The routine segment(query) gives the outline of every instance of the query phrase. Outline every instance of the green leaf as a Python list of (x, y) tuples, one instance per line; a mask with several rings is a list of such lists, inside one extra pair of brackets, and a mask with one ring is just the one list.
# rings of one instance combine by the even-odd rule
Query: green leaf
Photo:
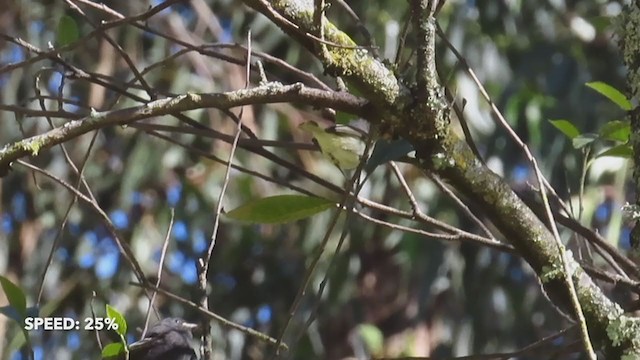
[(126, 320), (122, 314), (114, 308), (108, 304), (106, 304), (106, 313), (108, 318), (113, 319), (114, 323), (118, 328), (114, 330), (121, 336), (125, 336), (127, 332), (127, 324)]
[(335, 120), (336, 124), (341, 124), (346, 125), (350, 123), (350, 122), (354, 120), (354, 116), (351, 114), (340, 111), (336, 113), (336, 118)]
[(22, 321), (26, 315), (27, 306), (26, 308), (26, 297), (24, 293), (21, 288), (16, 285), (7, 278), (0, 275), (0, 284), (7, 298), (9, 303), (21, 318), (18, 322), (22, 322)]
[(312, 134), (318, 143), (322, 153), (334, 163), (338, 168), (348, 170), (356, 168), (359, 164), (366, 147), (364, 142), (359, 138), (359, 134), (330, 132), (325, 129), (320, 128), (316, 122), (312, 121), (308, 121), (300, 125), (299, 128)]
[(632, 108), (632, 104), (626, 97), (623, 93), (611, 86), (603, 82), (590, 82), (585, 84), (599, 93), (604, 96), (617, 105), (622, 109), (629, 112)]
[(379, 354), (382, 352), (384, 345), (384, 337), (380, 329), (374, 325), (370, 324), (360, 324), (358, 327), (358, 332), (361, 337), (366, 345), (371, 354)]
[(631, 158), (633, 154), (632, 148), (631, 145), (627, 144), (620, 144), (600, 153), (596, 157), (610, 156), (614, 157)]
[(76, 41), (79, 37), (79, 30), (78, 26), (76, 22), (72, 17), (65, 15), (61, 17), (61, 18), (58, 24), (57, 33), (57, 45), (62, 46), (67, 45)]
[(580, 132), (570, 121), (562, 119), (557, 119), (559, 120), (549, 120), (550, 123), (559, 130), (566, 136), (570, 139), (574, 140), (573, 139), (580, 135)]
[(629, 121), (613, 120), (615, 121), (610, 121), (602, 126), (600, 129), (599, 134), (601, 138), (608, 140), (623, 142), (628, 142), (631, 131), (630, 125)]
[(594, 134), (588, 133), (587, 134), (583, 134), (576, 137), (572, 139), (573, 146), (575, 149), (579, 149), (588, 145), (598, 139), (598, 135)]
[(251, 201), (225, 214), (228, 218), (254, 223), (266, 223), (271, 224), (284, 223), (299, 220), (319, 213), (335, 206), (335, 202), (323, 198), (298, 195), (280, 195)]
[(107, 345), (102, 349), (102, 353), (101, 354), (103, 359), (117, 356), (124, 353), (125, 349), (124, 344), (120, 343), (121, 342), (117, 342), (115, 343), (111, 343)]

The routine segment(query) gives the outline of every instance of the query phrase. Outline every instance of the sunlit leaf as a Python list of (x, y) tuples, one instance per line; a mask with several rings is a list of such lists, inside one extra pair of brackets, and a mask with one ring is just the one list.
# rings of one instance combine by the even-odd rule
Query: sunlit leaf
[(114, 342), (116, 343), (111, 343), (106, 345), (102, 350), (101, 354), (103, 359), (108, 358), (115, 357), (125, 352), (124, 344), (123, 344), (119, 342)]
[(617, 105), (623, 110), (628, 111), (632, 109), (632, 105), (630, 101), (626, 97), (623, 93), (611, 86), (603, 82), (590, 82), (585, 85), (593, 89), (602, 95), (606, 97)]
[(573, 139), (580, 135), (580, 132), (570, 121), (562, 119), (557, 119), (559, 120), (549, 120), (551, 124), (559, 130), (566, 136), (570, 139)]
[(602, 126), (599, 132), (600, 137), (604, 139), (609, 140), (624, 142), (628, 141), (631, 132), (630, 123), (627, 121), (623, 121), (615, 120), (607, 123)]
[(594, 141), (598, 139), (598, 135), (594, 134), (588, 133), (587, 134), (583, 134), (576, 137), (572, 139), (572, 143), (574, 148), (579, 149), (586, 146), (590, 144)]
[(384, 337), (380, 329), (374, 325), (368, 324), (362, 324), (358, 326), (358, 332), (361, 337), (366, 345), (370, 353), (375, 354), (379, 354), (383, 350), (384, 344)]
[(321, 128), (315, 121), (309, 121), (299, 125), (299, 128), (312, 134), (318, 143), (323, 154), (333, 162), (338, 168), (348, 170), (356, 168), (359, 164), (366, 147), (364, 142), (359, 138), (359, 134), (334, 132), (330, 132)]
[(614, 157), (631, 158), (633, 154), (632, 148), (631, 145), (627, 144), (622, 144), (613, 147), (605, 151), (604, 151), (597, 155), (597, 157), (610, 156)]
[(127, 332), (127, 324), (126, 320), (122, 314), (114, 308), (108, 304), (106, 304), (106, 314), (108, 318), (113, 319), (117, 325), (117, 329), (114, 330), (119, 334), (125, 336)]
[(268, 197), (249, 202), (233, 210), (226, 213), (227, 217), (238, 220), (255, 223), (268, 223), (272, 224), (279, 223), (284, 223), (299, 220), (319, 213), (335, 206), (335, 202), (326, 199), (301, 195), (280, 195), (278, 196)]

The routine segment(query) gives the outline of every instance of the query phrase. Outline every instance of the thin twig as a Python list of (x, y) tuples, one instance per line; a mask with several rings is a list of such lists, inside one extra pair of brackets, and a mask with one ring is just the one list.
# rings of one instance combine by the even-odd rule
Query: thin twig
[[(274, 345), (278, 344), (277, 340), (269, 336), (251, 328), (238, 324), (219, 315), (207, 309), (203, 308), (194, 302), (172, 293), (162, 288), (157, 287), (147, 283), (143, 284), (137, 283), (130, 284), (148, 290), (156, 291), (193, 309), (224, 326), (235, 329), (247, 334), (267, 343)], [(281, 343), (277, 346), (286, 351), (288, 350), (288, 345)]]
[[(156, 287), (159, 287), (160, 285), (163, 272), (164, 263), (168, 247), (169, 241), (171, 235), (174, 222), (175, 213), (175, 209), (171, 207), (170, 212), (170, 219), (169, 226), (167, 230), (165, 238), (163, 242), (157, 273)], [(157, 293), (157, 291), (153, 291), (150, 299), (145, 318), (145, 322), (141, 337), (141, 339), (144, 339), (148, 328), (151, 313)]]

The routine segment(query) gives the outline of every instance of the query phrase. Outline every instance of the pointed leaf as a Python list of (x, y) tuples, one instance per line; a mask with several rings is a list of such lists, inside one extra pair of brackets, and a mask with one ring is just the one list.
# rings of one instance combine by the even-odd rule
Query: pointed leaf
[(115, 319), (111, 321), (115, 321), (114, 324), (117, 324), (117, 329), (114, 330), (120, 335), (125, 336), (127, 332), (127, 324), (126, 320), (122, 314), (116, 309), (108, 304), (106, 304), (106, 313), (108, 318)]
[(599, 133), (600, 137), (604, 139), (609, 140), (624, 142), (628, 142), (631, 131), (630, 125), (629, 121), (625, 121), (613, 120), (615, 121), (610, 121), (601, 127)]
[(570, 121), (562, 119), (557, 119), (559, 120), (549, 120), (550, 123), (559, 130), (566, 136), (570, 139), (573, 139), (580, 135), (580, 132)]
[(631, 158), (633, 154), (632, 148), (631, 145), (627, 144), (622, 144), (613, 147), (607, 150), (602, 152), (595, 157), (611, 156), (614, 157)]
[(225, 214), (228, 218), (254, 223), (267, 223), (272, 224), (289, 222), (299, 220), (319, 213), (335, 206), (335, 202), (322, 198), (299, 195), (280, 195), (278, 196), (268, 197), (249, 202)]
[(107, 345), (102, 349), (102, 353), (101, 354), (103, 359), (108, 358), (115, 357), (125, 352), (124, 344), (120, 343), (121, 342), (117, 342), (115, 343), (111, 343)]
[[(21, 288), (16, 285), (7, 278), (0, 275), (0, 284), (8, 300), (10, 305), (16, 310), (23, 319), (26, 315), (26, 297), (24, 293)], [(20, 322), (23, 320), (21, 318)]]
[(598, 136), (596, 134), (586, 133), (588, 134), (583, 134), (572, 139), (573, 146), (575, 149), (579, 149), (586, 146), (590, 144), (594, 141), (598, 139)]
[(75, 20), (71, 17), (67, 15), (63, 15), (60, 19), (57, 30), (57, 46), (63, 46), (69, 44), (75, 41), (79, 38), (79, 29), (77, 24)]
[(632, 104), (626, 97), (624, 94), (615, 88), (603, 82), (589, 82), (591, 83), (586, 83), (586, 85), (599, 93), (604, 96), (617, 105), (622, 109), (629, 112), (632, 108)]

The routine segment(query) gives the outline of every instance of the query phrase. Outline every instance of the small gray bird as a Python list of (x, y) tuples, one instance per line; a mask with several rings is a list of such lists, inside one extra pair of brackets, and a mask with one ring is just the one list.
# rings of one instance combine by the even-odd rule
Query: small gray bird
[(165, 318), (157, 324), (150, 328), (145, 337), (129, 346), (129, 360), (197, 360), (197, 356), (190, 343), (193, 337), (191, 331), (198, 326), (195, 324), (189, 323), (179, 318)]

